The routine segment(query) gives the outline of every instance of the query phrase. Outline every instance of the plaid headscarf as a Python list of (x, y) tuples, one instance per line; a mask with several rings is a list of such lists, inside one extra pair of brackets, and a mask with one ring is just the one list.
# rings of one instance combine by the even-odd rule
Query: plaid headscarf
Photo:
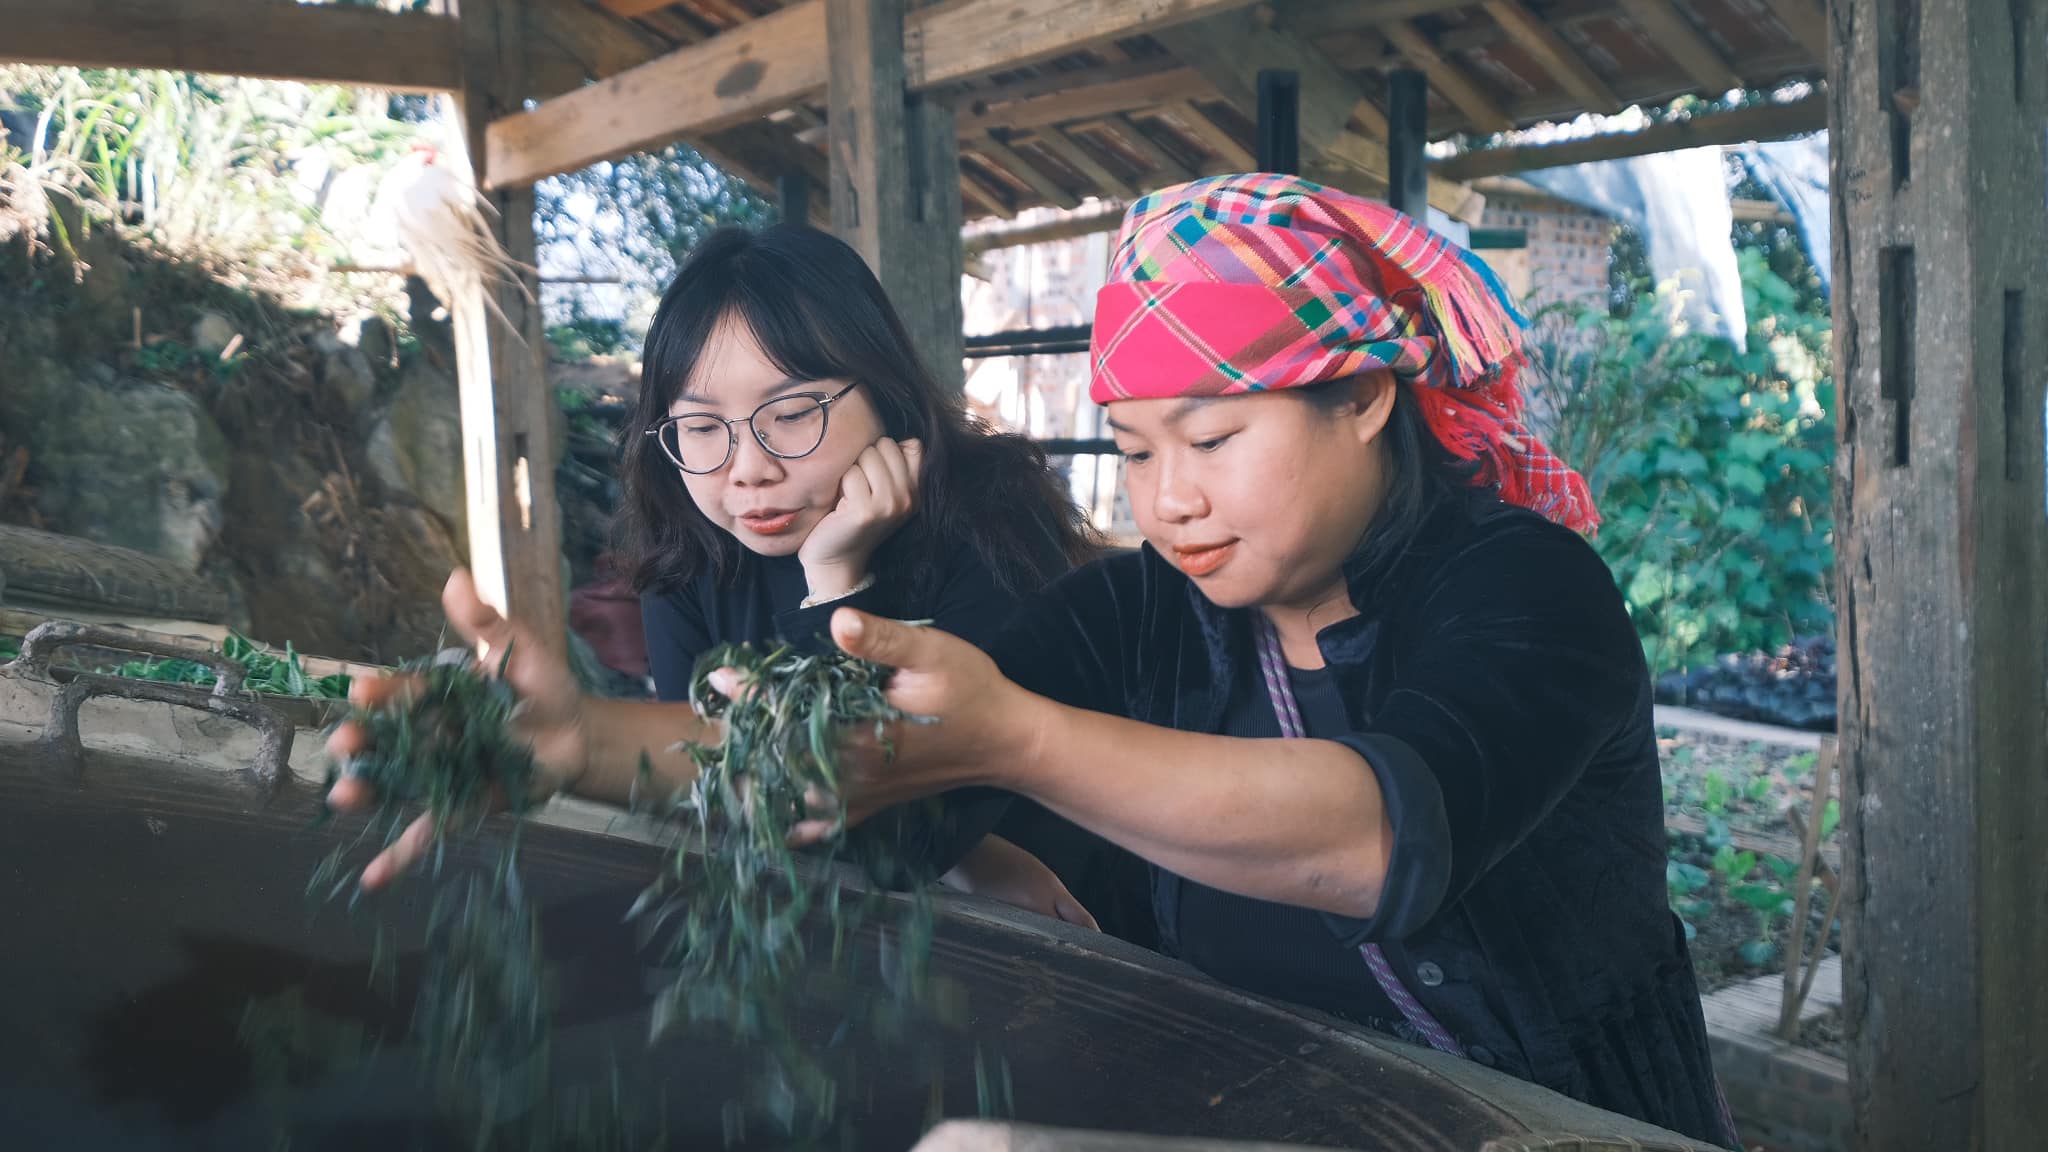
[(1479, 482), (1496, 488), (1502, 497), (1585, 533), (1600, 521), (1583, 478), (1550, 452), (1522, 422), (1520, 316), (1494, 274), (1474, 256), (1391, 207), (1291, 176), (1256, 173), (1211, 177), (1165, 189), (1134, 202), (1126, 215), (1097, 304), (1092, 341), (1092, 399), (1103, 405), (1122, 399), (1231, 394), (1304, 385), (1387, 367), (1409, 387), (1428, 427), (1452, 456), (1479, 465)]

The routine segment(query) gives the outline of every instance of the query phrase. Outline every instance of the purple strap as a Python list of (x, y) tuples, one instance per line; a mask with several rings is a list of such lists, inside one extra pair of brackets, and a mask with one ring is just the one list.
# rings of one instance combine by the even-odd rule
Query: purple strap
[[(1367, 943), (1360, 946), (1360, 954), (1379, 987), (1408, 1023), (1436, 1050), (1461, 1057), (1467, 1054), (1450, 1034), (1410, 992), (1388, 962), (1377, 944)], [(1277, 632), (1263, 613), (1258, 613), (1258, 647), (1261, 670), (1283, 737), (1304, 738), (1306, 733), (1288, 676)]]

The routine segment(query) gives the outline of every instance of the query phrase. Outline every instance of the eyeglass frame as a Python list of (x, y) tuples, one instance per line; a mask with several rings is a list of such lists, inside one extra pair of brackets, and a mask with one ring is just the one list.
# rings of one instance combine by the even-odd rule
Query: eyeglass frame
[[(693, 475), (711, 475), (724, 468), (735, 457), (738, 441), (735, 425), (747, 424), (753, 438), (767, 454), (778, 459), (789, 460), (800, 459), (816, 452), (822, 445), (829, 428), (830, 406), (850, 393), (861, 382), (855, 379), (836, 393), (828, 395), (822, 392), (797, 392), (775, 397), (758, 405), (747, 418), (728, 419), (711, 412), (688, 412), (665, 418), (644, 431), (642, 435), (654, 437), (664, 456), (681, 471)], [(772, 405), (795, 398), (811, 398), (817, 401), (823, 417), (817, 443), (802, 453), (784, 454), (772, 448), (753, 422), (760, 412)], [(683, 420), (698, 417), (714, 419), (726, 425), (728, 433), (728, 449), (718, 465), (706, 470), (691, 469), (678, 458), (679, 453), (671, 453), (660, 435), (663, 429)]]

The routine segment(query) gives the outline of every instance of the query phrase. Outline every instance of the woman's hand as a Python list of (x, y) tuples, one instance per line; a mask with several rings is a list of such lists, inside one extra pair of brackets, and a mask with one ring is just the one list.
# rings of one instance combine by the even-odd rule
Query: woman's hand
[(968, 894), (989, 897), (1032, 912), (1099, 931), (1098, 922), (1072, 895), (1057, 875), (1034, 855), (998, 836), (985, 836), (954, 869), (941, 879), (947, 886)]
[(810, 597), (822, 600), (846, 594), (868, 576), (868, 563), (877, 547), (914, 514), (919, 490), (923, 446), (915, 439), (899, 442), (885, 437), (865, 449), (842, 479), (837, 506), (816, 524), (797, 552), (805, 574)]
[[(481, 671), (496, 677), (501, 672), (522, 701), (514, 722), (515, 732), (530, 743), (539, 773), (539, 792), (546, 794), (572, 787), (585, 771), (587, 759), (583, 695), (566, 663), (535, 640), (525, 628), (504, 618), (480, 600), (469, 572), (457, 570), (445, 585), (442, 602), (451, 625), (476, 650)], [(431, 844), (434, 828), (433, 813), (421, 816), (395, 841), (365, 867), (360, 881), (365, 889), (377, 889), (418, 860)], [(414, 684), (405, 676), (358, 679), (351, 685), (350, 700), (361, 708), (403, 707)], [(376, 798), (365, 780), (344, 773), (329, 793), (329, 805), (342, 810), (363, 810), (376, 804)], [(368, 749), (368, 732), (356, 722), (341, 724), (326, 742), (329, 753), (345, 766), (349, 758)]]
[[(886, 808), (964, 786), (986, 784), (1015, 788), (1016, 780), (996, 776), (996, 769), (1017, 775), (1030, 771), (1051, 702), (1027, 692), (1002, 676), (992, 659), (971, 644), (944, 632), (841, 608), (831, 618), (833, 640), (847, 653), (894, 668), (886, 696), (893, 707), (917, 719), (889, 725), (884, 749), (868, 726), (849, 727), (840, 744), (840, 780), (844, 822), (851, 827)], [(837, 820), (819, 819), (798, 824), (794, 838), (802, 844), (824, 838)]]

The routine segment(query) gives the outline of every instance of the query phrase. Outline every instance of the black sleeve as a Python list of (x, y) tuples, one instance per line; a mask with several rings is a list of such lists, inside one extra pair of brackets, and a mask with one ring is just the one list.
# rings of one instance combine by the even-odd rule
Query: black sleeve
[(1076, 708), (1123, 714), (1124, 655), (1136, 638), (1129, 634), (1140, 625), (1143, 612), (1130, 602), (1134, 595), (1142, 599), (1141, 557), (1133, 553), (1100, 560), (1075, 570), (1020, 606), (984, 646), (1006, 677), (1027, 690)]
[(1371, 920), (1330, 919), (1347, 943), (1406, 937), (1463, 894), (1531, 833), (1577, 783), (1602, 747), (1642, 705), (1648, 677), (1638, 640), (1610, 571), (1583, 539), (1549, 524), (1531, 524), (1489, 536), (1446, 565), (1422, 602), (1410, 637), (1401, 642), (1393, 687), (1367, 730), (1341, 738), (1372, 767), (1385, 798), (1396, 839), (1381, 903)]
[[(900, 857), (918, 862), (920, 871), (933, 878), (950, 870), (1006, 816), (1016, 798), (1012, 794), (993, 788), (963, 788), (945, 794), (936, 805), (908, 805), (883, 814), (874, 821), (899, 848)], [(962, 542), (950, 557), (947, 576), (934, 603), (926, 609), (934, 626), (987, 650), (1019, 608), (1019, 595), (1003, 586), (970, 543)], [(825, 632), (833, 610), (846, 604), (867, 609), (860, 601), (878, 591), (873, 589), (839, 601), (778, 616), (787, 636)]]
[(695, 664), (700, 655), (711, 648), (712, 640), (700, 608), (688, 590), (665, 592), (651, 590), (641, 593), (640, 603), (651, 675), (655, 682), (658, 699), (665, 701), (686, 701)]

